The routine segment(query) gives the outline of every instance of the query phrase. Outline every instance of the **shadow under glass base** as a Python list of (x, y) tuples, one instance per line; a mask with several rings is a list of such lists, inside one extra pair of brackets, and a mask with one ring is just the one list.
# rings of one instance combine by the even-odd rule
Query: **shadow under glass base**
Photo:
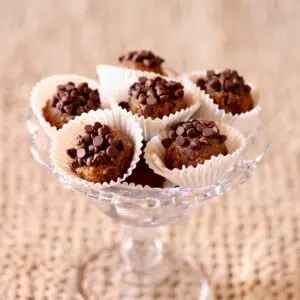
[(147, 299), (168, 299), (209, 300), (209, 286), (198, 265), (194, 264), (192, 257), (175, 255), (170, 252), (165, 252), (161, 261), (152, 269), (147, 272), (139, 272), (128, 269), (122, 259), (119, 247), (114, 247), (103, 250), (86, 263), (81, 273), (81, 277), (78, 283), (78, 294), (76, 299), (89, 300), (104, 299), (120, 299), (124, 300)]

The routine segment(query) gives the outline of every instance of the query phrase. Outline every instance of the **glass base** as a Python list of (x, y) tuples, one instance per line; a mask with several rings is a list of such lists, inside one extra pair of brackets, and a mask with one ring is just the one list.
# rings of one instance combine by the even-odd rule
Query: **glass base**
[(147, 272), (135, 272), (128, 269), (123, 263), (119, 247), (112, 247), (104, 250), (99, 253), (91, 260), (87, 262), (82, 270), (78, 284), (78, 292), (77, 299), (120, 299), (125, 300), (144, 299), (171, 299), (208, 300), (209, 294), (209, 290), (207, 282), (197, 264), (189, 257), (177, 256), (170, 252), (166, 252), (164, 257), (158, 265)]

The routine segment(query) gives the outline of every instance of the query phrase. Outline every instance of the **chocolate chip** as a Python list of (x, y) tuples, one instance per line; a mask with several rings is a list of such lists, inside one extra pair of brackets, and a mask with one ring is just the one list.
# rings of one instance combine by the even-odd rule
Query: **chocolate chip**
[(168, 91), (163, 87), (161, 87), (161, 85), (157, 87), (156, 88), (156, 92), (158, 96), (164, 95), (168, 94)]
[(148, 79), (145, 83), (145, 86), (148, 87), (153, 87), (155, 84), (156, 83), (152, 80)]
[(201, 143), (197, 140), (192, 140), (190, 144), (191, 148), (194, 150), (199, 150), (201, 147)]
[(177, 136), (175, 141), (176, 143), (176, 145), (184, 147), (185, 145), (186, 147), (188, 143), (187, 139), (186, 139), (182, 136)]
[(147, 98), (147, 104), (150, 105), (155, 105), (157, 103), (157, 99), (154, 97), (151, 97)]
[(78, 160), (73, 161), (71, 164), (71, 168), (75, 170), (75, 169), (79, 167), (79, 165), (77, 161)]
[(103, 127), (98, 130), (99, 135), (103, 136), (103, 138), (106, 134), (110, 133), (110, 131), (108, 127), (104, 125)]
[(96, 147), (100, 147), (103, 143), (103, 137), (101, 136), (96, 136), (93, 140), (93, 145)]
[(214, 130), (211, 128), (207, 128), (209, 127), (203, 129), (203, 134), (202, 132), (203, 136), (208, 137), (214, 135)]
[(92, 164), (96, 164), (99, 165), (104, 163), (105, 161), (104, 157), (102, 153), (98, 153), (94, 155), (92, 162)]
[(211, 128), (213, 129), (211, 130), (213, 130), (215, 134), (218, 134), (219, 132), (218, 128), (215, 126)]
[(231, 69), (225, 69), (225, 71), (224, 69), (222, 73), (221, 73), (224, 77), (224, 78), (228, 79), (232, 74), (232, 73)]
[(66, 90), (65, 89), (65, 85), (64, 85), (61, 84), (57, 86), (57, 90), (62, 91)]
[(204, 144), (208, 144), (208, 142), (206, 138), (205, 137), (201, 137), (199, 140), (200, 142)]
[(118, 156), (119, 152), (119, 151), (116, 147), (112, 146), (109, 146), (106, 150), (106, 154), (110, 157), (114, 157)]
[(219, 137), (221, 143), (222, 141), (222, 143), (226, 141), (227, 137), (225, 135), (220, 135)]
[[(139, 80), (131, 85), (128, 92), (129, 98), (129, 102), (133, 100), (138, 100), (141, 105), (144, 116), (150, 116), (153, 111), (152, 109), (146, 108), (146, 106), (153, 106), (171, 100), (178, 100), (178, 98), (182, 98), (184, 94), (183, 85), (178, 82), (171, 82), (158, 76), (157, 77), (144, 80)], [(145, 107), (142, 106), (145, 105)]]
[(147, 100), (147, 96), (143, 93), (142, 92), (139, 96), (139, 99), (137, 99), (141, 102), (139, 103), (145, 104), (147, 102), (149, 104)]
[(146, 95), (149, 97), (156, 97), (156, 94), (154, 90), (153, 89), (149, 89), (146, 91)]
[(77, 149), (77, 157), (80, 158), (84, 158), (86, 154), (86, 150), (84, 148), (81, 148)]
[(176, 132), (177, 135), (180, 136), (184, 134), (185, 133), (185, 129), (182, 127), (177, 127)]
[(69, 148), (71, 149), (67, 149), (67, 153), (70, 158), (74, 159), (76, 156), (77, 152), (75, 148)]
[(87, 166), (91, 166), (93, 161), (93, 157), (91, 156), (92, 157), (88, 157), (86, 161)]
[(83, 136), (83, 139), (85, 143), (87, 143), (91, 142), (91, 138), (90, 135), (87, 134)]
[(205, 90), (205, 87), (206, 83), (205, 79), (201, 78), (199, 78), (196, 83), (196, 85), (200, 87), (200, 89)]
[(197, 135), (197, 131), (193, 128), (191, 128), (187, 130), (187, 136), (189, 137), (193, 137)]
[(166, 148), (167, 148), (172, 144), (172, 140), (168, 138), (162, 140), (162, 145)]
[(125, 101), (121, 102), (120, 101), (119, 105), (122, 109), (129, 110), (129, 106), (128, 102), (123, 102)]
[[(89, 88), (87, 83), (83, 83), (79, 84), (77, 88), (74, 83), (68, 83), (66, 84), (57, 86), (57, 92), (51, 100), (50, 104), (58, 109), (58, 110), (67, 115), (66, 118), (71, 115), (80, 115), (84, 112), (88, 112), (90, 110), (99, 109), (101, 105), (98, 91), (96, 90), (94, 91)], [(80, 87), (83, 86), (83, 88)]]
[(175, 138), (177, 135), (175, 130), (170, 130), (168, 134), (168, 137), (171, 139)]
[(75, 97), (79, 94), (78, 93), (77, 89), (73, 89), (70, 93), (70, 96), (74, 98)]
[(89, 133), (93, 132), (94, 128), (92, 125), (86, 125), (84, 128), (85, 132), (89, 134)]
[(77, 162), (79, 167), (81, 167), (85, 165), (84, 159), (82, 158), (77, 158)]
[(83, 82), (78, 85), (78, 89), (82, 90), (87, 87), (88, 87), (88, 83), (84, 82)]
[(193, 124), (191, 123), (184, 123), (182, 126), (185, 128), (183, 129), (189, 130), (187, 129), (193, 128)]
[(208, 70), (206, 73), (207, 77), (211, 77), (211, 76), (215, 75), (215, 71), (213, 70)]
[(246, 84), (245, 87), (245, 92), (249, 93), (251, 91), (251, 87), (250, 86)]
[(128, 61), (138, 62), (143, 64), (147, 67), (152, 68), (150, 67), (155, 67), (160, 66), (163, 62), (164, 61), (161, 57), (154, 55), (151, 51), (147, 51), (143, 50), (141, 51), (131, 51), (119, 57), (119, 61), (121, 62)]
[(96, 151), (96, 147), (94, 145), (90, 144), (88, 147), (88, 151), (91, 153), (95, 153)]
[(168, 137), (165, 142), (167, 147), (169, 143), (175, 141), (176, 145), (186, 147), (190, 144), (191, 149), (196, 150), (200, 149), (201, 144), (208, 144), (210, 141), (209, 137), (215, 136), (221, 140), (219, 133), (219, 130), (216, 125), (214, 121), (198, 120), (190, 120), (192, 121), (187, 121), (172, 125), (170, 130), (168, 132)]
[(218, 90), (219, 92), (221, 88), (221, 84), (220, 81), (216, 78), (211, 82), (209, 83), (211, 84), (209, 84), (212, 89), (217, 92)]
[(151, 64), (151, 60), (147, 59), (143, 59), (143, 64), (148, 67), (150, 67), (152, 63)]
[(61, 111), (62, 111), (63, 105), (64, 105), (63, 102), (59, 102), (56, 104), (56, 108)]
[(184, 93), (183, 89), (178, 89), (175, 93), (175, 97), (178, 98), (182, 98), (184, 94)]
[(92, 110), (96, 108), (96, 106), (93, 100), (91, 99), (88, 100), (86, 105), (89, 110)]
[(202, 132), (206, 127), (204, 124), (200, 123), (199, 122), (196, 126), (197, 131)]
[(95, 122), (94, 127), (96, 129), (100, 128), (102, 126), (100, 122)]
[(111, 138), (113, 141), (114, 136), (111, 134), (106, 134), (105, 137), (105, 139), (109, 141)]
[(55, 97), (52, 97), (50, 105), (53, 107), (55, 107), (59, 100), (58, 98), (54, 96)]
[(64, 105), (62, 110), (70, 115), (74, 114), (73, 113), (73, 105)]

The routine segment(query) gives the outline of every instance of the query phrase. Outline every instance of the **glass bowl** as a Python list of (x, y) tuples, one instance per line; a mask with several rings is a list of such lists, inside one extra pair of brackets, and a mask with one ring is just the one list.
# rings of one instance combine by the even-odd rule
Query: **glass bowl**
[(76, 292), (78, 299), (101, 299), (101, 292), (98, 288), (98, 282), (104, 275), (102, 267), (106, 250), (111, 255), (122, 256), (123, 260), (122, 267), (118, 266), (120, 262), (117, 260), (115, 266), (107, 266), (112, 270), (108, 276), (115, 283), (126, 285), (123, 289), (123, 296), (129, 294), (129, 300), (133, 297), (133, 291), (137, 292), (143, 289), (150, 293), (151, 287), (159, 284), (168, 278), (168, 280), (190, 277), (195, 284), (195, 293), (188, 299), (206, 299), (208, 294), (208, 285), (200, 266), (195, 261), (190, 253), (181, 253), (175, 249), (171, 251), (165, 249), (159, 235), (162, 226), (178, 222), (186, 218), (204, 202), (231, 190), (248, 180), (268, 148), (268, 143), (262, 133), (258, 131), (253, 135), (247, 137), (247, 144), (244, 151), (235, 163), (234, 167), (222, 176), (221, 180), (211, 185), (194, 188), (186, 188), (178, 187), (147, 189), (133, 189), (128, 187), (116, 186), (105, 188), (100, 191), (80, 187), (70, 183), (63, 177), (57, 173), (49, 158), (49, 151), (51, 144), (51, 140), (40, 125), (34, 114), (31, 110), (28, 115), (27, 126), (31, 137), (30, 150), (35, 160), (56, 175), (61, 184), (82, 194), (89, 197), (89, 201), (107, 215), (116, 220), (122, 222), (125, 226), (123, 241), (121, 243), (121, 250), (118, 254), (115, 246), (113, 249), (107, 249), (81, 267), (81, 273)]

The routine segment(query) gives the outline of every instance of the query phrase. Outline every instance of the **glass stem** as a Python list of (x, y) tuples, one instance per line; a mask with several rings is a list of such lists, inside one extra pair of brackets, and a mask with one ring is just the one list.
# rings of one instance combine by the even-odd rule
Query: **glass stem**
[(124, 232), (124, 236), (122, 244), (122, 252), (125, 263), (127, 269), (133, 272), (144, 273), (148, 273), (152, 269), (153, 269), (162, 261), (163, 255), (163, 245), (159, 237), (159, 233), (160, 229), (156, 227), (144, 228), (125, 225)]

